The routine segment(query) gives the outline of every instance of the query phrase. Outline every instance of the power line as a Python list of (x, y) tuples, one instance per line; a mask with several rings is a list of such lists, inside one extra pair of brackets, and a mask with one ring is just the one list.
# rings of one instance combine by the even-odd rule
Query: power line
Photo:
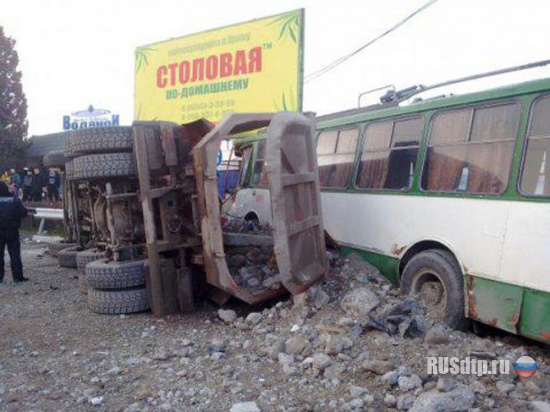
[(396, 24), (375, 38), (354, 51), (346, 55), (341, 57), (324, 67), (310, 74), (305, 77), (305, 82), (308, 82), (317, 78), (338, 66), (360, 52), (403, 25), (411, 19), (437, 2), (439, 0), (430, 0), (418, 9)]

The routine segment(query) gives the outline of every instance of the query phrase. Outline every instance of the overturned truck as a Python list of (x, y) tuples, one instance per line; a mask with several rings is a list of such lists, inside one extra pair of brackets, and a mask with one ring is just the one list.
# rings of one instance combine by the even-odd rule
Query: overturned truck
[[(89, 308), (98, 313), (116, 314), (136, 312), (151, 309), (158, 315), (192, 310), (197, 297), (206, 296), (222, 304), (232, 296), (251, 304), (268, 300), (287, 292), (300, 293), (326, 274), (327, 268), (314, 140), (314, 121), (300, 114), (283, 112), (275, 114), (232, 114), (215, 126), (204, 120), (182, 125), (162, 122), (135, 122), (133, 126), (86, 129), (70, 132), (65, 144), (66, 172), (66, 218), (69, 235), (79, 244), (76, 255), (81, 291), (87, 292)], [(268, 230), (256, 234), (230, 230), (230, 225), (224, 225), (218, 188), (217, 159), (222, 141), (236, 135), (255, 132), (261, 129), (267, 133), (267, 169), (274, 223)], [(234, 263), (244, 254), (261, 268), (262, 279), (244, 282), (234, 269)]]

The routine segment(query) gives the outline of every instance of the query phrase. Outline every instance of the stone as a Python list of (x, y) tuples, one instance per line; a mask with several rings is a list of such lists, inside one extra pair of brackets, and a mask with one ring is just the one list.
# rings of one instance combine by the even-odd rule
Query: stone
[(313, 304), (317, 309), (320, 309), (329, 304), (330, 298), (328, 294), (320, 288), (318, 288), (315, 294)]
[(90, 399), (90, 404), (94, 406), (99, 406), (103, 404), (104, 402), (104, 397), (102, 396), (97, 396), (99, 397), (94, 397)]
[(454, 388), (455, 384), (455, 380), (449, 377), (439, 377), (436, 385), (436, 389), (441, 392), (448, 392), (450, 391)]
[(368, 393), (368, 389), (363, 387), (357, 386), (351, 386), (349, 391), (351, 396), (355, 398), (360, 397), (363, 395)]
[(453, 412), (458, 411), (464, 411), (469, 410), (473, 406), (475, 399), (475, 393), (469, 388), (462, 384), (457, 384), (453, 390), (446, 392), (433, 391), (421, 393), (417, 398), (413, 406), (410, 410), (412, 412), (437, 411)]
[(401, 391), (406, 392), (422, 387), (422, 380), (418, 377), (419, 376), (414, 374), (409, 377), (405, 376), (400, 376), (398, 379), (398, 386)]
[(228, 323), (232, 323), (237, 319), (237, 315), (235, 311), (233, 310), (227, 310), (219, 309), (218, 312), (218, 317), (223, 321)]
[(531, 401), (530, 404), (531, 407), (534, 412), (550, 412), (550, 404), (549, 402), (539, 401)]
[(342, 374), (346, 369), (345, 365), (344, 365), (340, 363), (334, 363), (325, 369), (324, 374), (323, 376), (328, 379), (340, 379)]
[(285, 353), (286, 349), (286, 345), (284, 339), (280, 339), (275, 342), (267, 349), (267, 353), (271, 359), (277, 360), (278, 358), (279, 353)]
[(434, 345), (439, 344), (448, 344), (450, 340), (449, 334), (450, 334), (449, 329), (444, 327), (440, 325), (435, 325), (427, 331), (424, 340), (425, 343)]
[(323, 353), (316, 353), (313, 357), (313, 363), (312, 361), (313, 366), (315, 369), (323, 371), (324, 370), (332, 364), (332, 359), (327, 355)]
[(353, 410), (354, 409), (362, 409), (364, 405), (364, 401), (361, 399), (360, 399), (356, 398), (358, 399), (354, 399), (349, 402), (348, 403), (348, 407)]
[(529, 380), (525, 384), (525, 390), (529, 393), (534, 395), (538, 395), (542, 393), (542, 389), (534, 382)]
[(496, 382), (496, 386), (499, 392), (502, 393), (506, 394), (514, 390), (515, 389), (515, 385), (513, 383), (509, 383), (501, 381)]
[(230, 410), (230, 412), (260, 412), (260, 410), (257, 405), (256, 402), (250, 401), (248, 402), (242, 402), (233, 404)]
[(297, 355), (301, 354), (304, 350), (309, 344), (309, 340), (302, 335), (297, 335), (288, 339), (285, 343), (285, 348), (286, 346), (285, 352), (288, 354)]
[(250, 312), (245, 319), (245, 322), (249, 324), (256, 325), (260, 323), (262, 321), (263, 317), (261, 313), (255, 312)]
[(278, 356), (278, 362), (283, 365), (288, 364), (290, 364), (294, 362), (294, 357), (293, 355), (289, 355), (285, 353), (279, 353)]
[(382, 382), (389, 384), (392, 386), (397, 385), (399, 374), (397, 371), (391, 371), (386, 373), (381, 377)]
[(400, 395), (397, 400), (397, 405), (396, 405), (398, 410), (410, 410), (413, 405), (415, 402), (415, 397), (410, 394), (406, 394), (404, 395)]
[(340, 306), (346, 313), (346, 314), (361, 318), (367, 316), (379, 303), (379, 299), (375, 293), (370, 288), (364, 287), (360, 287), (351, 290), (342, 298)]
[(246, 266), (248, 263), (248, 259), (244, 256), (240, 254), (236, 254), (232, 256), (230, 256), (227, 260), (227, 262), (228, 266), (232, 267), (239, 268)]
[(392, 370), (394, 366), (392, 362), (380, 360), (365, 360), (362, 365), (363, 369), (374, 373), (379, 375), (383, 375)]
[(293, 309), (302, 308), (307, 306), (307, 301), (308, 297), (306, 293), (299, 293), (301, 294), (293, 295)]
[(389, 408), (394, 408), (397, 404), (397, 399), (393, 394), (387, 393), (386, 393), (383, 400), (384, 405)]

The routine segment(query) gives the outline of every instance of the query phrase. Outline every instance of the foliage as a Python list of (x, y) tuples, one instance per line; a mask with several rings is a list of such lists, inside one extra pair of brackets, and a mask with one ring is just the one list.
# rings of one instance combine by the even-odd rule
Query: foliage
[(28, 129), (27, 114), (27, 101), (23, 91), (21, 82), (22, 74), (17, 69), (19, 61), (18, 55), (14, 48), (15, 44), (15, 40), (5, 35), (3, 27), (0, 25), (0, 168), (18, 167), (22, 166), (24, 159), (24, 152), (27, 145), (24, 139), (26, 138)]

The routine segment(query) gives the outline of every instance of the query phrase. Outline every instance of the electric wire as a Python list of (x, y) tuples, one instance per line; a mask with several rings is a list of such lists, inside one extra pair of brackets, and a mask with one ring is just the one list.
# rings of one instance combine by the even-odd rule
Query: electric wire
[(376, 42), (391, 33), (428, 8), (440, 0), (431, 0), (429, 1), (399, 22), (372, 40), (368, 42), (354, 51), (346, 55), (339, 58), (331, 63), (320, 69), (310, 74), (305, 76), (305, 83), (306, 83), (319, 77), (338, 66)]

